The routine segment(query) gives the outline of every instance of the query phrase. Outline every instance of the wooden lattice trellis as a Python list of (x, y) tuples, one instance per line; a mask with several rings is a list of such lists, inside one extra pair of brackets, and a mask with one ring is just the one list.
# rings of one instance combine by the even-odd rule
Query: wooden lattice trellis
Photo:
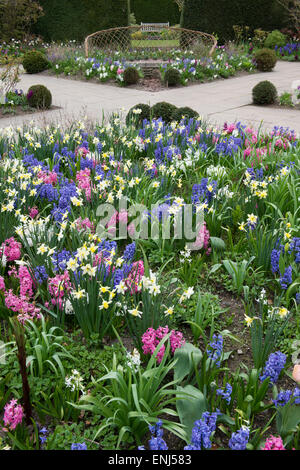
[[(86, 37), (85, 42), (85, 51), (86, 57), (90, 56), (94, 50), (99, 50), (114, 51), (119, 50), (128, 51), (139, 48), (153, 48), (158, 47), (163, 48), (188, 50), (192, 50), (196, 49), (203, 52), (203, 54), (211, 55), (216, 47), (217, 41), (215, 37), (207, 33), (180, 28), (175, 27), (163, 26), (161, 28), (162, 35), (155, 38), (151, 37), (151, 44), (146, 40), (145, 34), (140, 38), (142, 34), (142, 25), (137, 25), (125, 27), (113, 28), (96, 32)], [(163, 39), (166, 39), (166, 46), (161, 44)], [(155, 39), (161, 39), (157, 42)]]

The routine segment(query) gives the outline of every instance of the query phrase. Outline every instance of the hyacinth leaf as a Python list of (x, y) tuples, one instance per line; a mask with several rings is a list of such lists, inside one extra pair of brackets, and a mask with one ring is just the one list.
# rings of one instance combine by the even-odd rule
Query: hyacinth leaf
[(297, 431), (297, 429), (300, 423), (300, 407), (296, 405), (286, 406), (279, 409), (277, 411), (276, 421), (277, 429), (279, 433), (283, 439), (287, 437), (290, 434)]
[(224, 241), (221, 238), (217, 237), (210, 237), (210, 241), (212, 248), (218, 251), (224, 251), (226, 247), (226, 245)]
[(185, 439), (188, 444), (191, 439), (192, 430), (194, 425), (194, 422), (202, 417), (203, 412), (207, 410), (207, 403), (205, 397), (201, 391), (191, 385), (186, 386), (177, 388), (178, 391), (185, 392), (192, 396), (184, 399), (177, 400), (176, 405), (180, 421), (185, 427)]
[(190, 343), (186, 343), (180, 348), (176, 349), (174, 357), (177, 361), (174, 367), (174, 380), (179, 382), (183, 380), (190, 372), (194, 370), (194, 367), (198, 365), (201, 361), (202, 355), (201, 351)]
[(300, 277), (299, 277), (289, 286), (287, 290), (286, 295), (287, 300), (289, 300), (296, 290), (297, 286), (299, 286), (300, 284)]

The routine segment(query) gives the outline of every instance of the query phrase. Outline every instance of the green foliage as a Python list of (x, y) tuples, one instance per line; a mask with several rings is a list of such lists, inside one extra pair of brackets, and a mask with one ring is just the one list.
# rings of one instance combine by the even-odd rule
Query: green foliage
[(155, 119), (157, 119), (161, 117), (164, 122), (168, 123), (172, 121), (172, 116), (175, 110), (177, 109), (176, 106), (170, 103), (166, 102), (159, 102), (152, 106), (151, 111), (152, 114)]
[(274, 50), (266, 48), (262, 48), (256, 52), (254, 56), (257, 68), (259, 71), (266, 72), (272, 71), (276, 64), (277, 60), (276, 54)]
[(280, 106), (284, 106), (293, 107), (294, 105), (292, 99), (292, 94), (288, 92), (283, 92), (279, 97), (279, 102)]
[(22, 64), (26, 72), (30, 74), (34, 74), (39, 73), (45, 70), (49, 67), (49, 63), (46, 57), (42, 52), (36, 51), (29, 51), (24, 55), (23, 59)]
[(267, 48), (274, 49), (276, 45), (279, 47), (284, 47), (287, 41), (286, 36), (283, 34), (278, 30), (275, 30), (270, 33), (269, 34), (266, 39), (264, 45)]
[(171, 26), (179, 23), (180, 15), (179, 9), (174, 0), (153, 0), (149, 1), (141, 0), (131, 0), (131, 11), (134, 12), (135, 17), (138, 24), (142, 22), (147, 23), (164, 23), (169, 22)]
[(29, 31), (30, 26), (36, 22), (43, 14), (42, 8), (37, 0), (0, 0), (0, 23), (1, 27), (0, 32), (0, 40), (10, 41), (12, 38), (17, 39), (22, 39)]
[(195, 387), (191, 385), (187, 385), (184, 387), (177, 387), (178, 392), (190, 394), (192, 398), (185, 398), (177, 400), (176, 406), (180, 421), (185, 427), (185, 439), (188, 444), (191, 440), (192, 430), (194, 426), (195, 421), (201, 419), (203, 412), (208, 411), (208, 406), (204, 394)]
[(127, 85), (132, 85), (137, 83), (139, 79), (139, 74), (138, 70), (134, 67), (130, 66), (131, 67), (127, 67), (124, 71), (124, 84)]
[[(291, 442), (295, 434), (298, 430), (298, 438), (299, 436), (300, 413), (300, 409), (299, 405), (293, 404), (292, 406), (290, 402), (283, 406), (278, 406), (276, 416), (276, 424), (277, 430), (279, 434), (282, 438), (285, 446)], [(298, 446), (299, 439), (297, 443)]]
[(40, 322), (37, 326), (33, 321), (27, 321), (25, 327), (26, 329), (27, 345), (31, 354), (27, 358), (27, 367), (29, 365), (30, 373), (36, 376), (42, 377), (45, 370), (52, 370), (55, 375), (65, 377), (65, 371), (61, 361), (62, 357), (67, 357), (70, 359), (77, 360), (69, 354), (63, 345), (64, 338), (62, 330), (54, 326), (50, 327), (50, 323), (46, 322), (43, 315)]
[[(131, 121), (132, 122), (138, 127), (141, 125), (144, 119), (150, 120), (150, 106), (147, 104), (139, 103), (131, 108), (127, 114), (126, 119), (126, 125), (129, 125)], [(136, 110), (141, 110), (141, 112), (139, 113), (135, 113), (134, 111)]]
[(189, 29), (198, 30), (212, 34), (216, 33), (221, 42), (233, 38), (233, 25), (248, 26), (252, 35), (254, 29), (259, 28), (269, 30), (281, 27), (283, 21), (282, 8), (278, 6), (276, 0), (267, 0), (263, 2), (259, 2), (256, 0), (232, 0), (230, 3), (225, 0), (185, 0), (183, 14), (182, 27)]
[[(144, 371), (140, 368), (136, 371), (128, 365), (122, 367), (116, 360), (114, 356), (112, 369), (95, 383), (96, 389), (98, 383), (99, 391), (90, 395), (85, 395), (81, 398), (79, 408), (90, 411), (99, 418), (104, 417), (106, 422), (97, 431), (95, 438), (107, 427), (115, 428), (119, 434), (117, 447), (129, 437), (133, 437), (138, 444), (148, 430), (148, 424), (154, 424), (160, 416), (178, 416), (175, 410), (168, 406), (174, 404), (179, 395), (174, 387), (177, 381), (165, 382), (166, 377), (170, 374), (174, 366), (174, 361), (168, 363), (166, 362), (170, 348), (169, 341), (164, 355), (160, 364), (157, 364), (156, 356), (163, 344), (168, 340), (170, 335), (168, 335), (158, 344)], [(183, 436), (182, 426), (174, 421), (162, 419), (164, 428), (181, 437)]]
[(196, 119), (199, 115), (199, 113), (191, 108), (186, 106), (187, 107), (182, 107), (175, 109), (172, 115), (172, 119), (176, 121), (179, 121), (184, 117), (188, 119)]
[(283, 321), (279, 322), (274, 316), (273, 316), (264, 323), (263, 319), (255, 317), (252, 319), (251, 328), (251, 341), (253, 360), (255, 367), (258, 369), (262, 368), (270, 354), (274, 351), (277, 342), (279, 337), (284, 330), (284, 328), (287, 323), (289, 316)]
[(175, 86), (180, 84), (181, 76), (179, 70), (171, 67), (169, 69), (168, 67), (164, 75), (164, 82), (169, 86)]
[(45, 86), (41, 85), (33, 85), (28, 89), (27, 98), (28, 102), (30, 106), (39, 109), (48, 109), (51, 107), (52, 101), (52, 96), (50, 90), (48, 90)]
[(192, 320), (187, 322), (190, 326), (194, 337), (194, 341), (196, 345), (201, 335), (204, 340), (207, 344), (207, 340), (205, 330), (209, 327), (213, 328), (213, 324), (220, 314), (224, 313), (227, 310), (221, 310), (217, 304), (215, 307), (215, 296), (207, 292), (202, 295), (199, 290), (197, 299), (197, 303), (194, 316)]
[(269, 378), (261, 382), (259, 378), (261, 374), (261, 369), (249, 369), (243, 364), (241, 365), (246, 371), (240, 370), (236, 371), (233, 378), (231, 400), (229, 408), (230, 411), (234, 409), (238, 411), (241, 416), (246, 420), (253, 420), (254, 416), (266, 410), (272, 406), (269, 402), (265, 403), (264, 401), (267, 396), (269, 388)]
[[(243, 286), (246, 279), (248, 269), (255, 257), (253, 255), (248, 261), (244, 260), (240, 262), (235, 262), (231, 260), (223, 260), (222, 264), (232, 279), (234, 289), (235, 289), (239, 295), (242, 291)], [(222, 265), (220, 264), (215, 264), (210, 272), (212, 273), (218, 270)]]
[[(70, 450), (72, 443), (86, 443), (88, 450), (98, 450), (100, 445), (92, 440), (95, 434), (95, 427), (91, 426), (87, 427), (83, 421), (79, 423), (65, 423), (57, 425), (52, 433), (48, 437), (45, 450)], [(108, 444), (110, 449), (114, 448), (116, 441), (116, 437), (109, 431), (105, 436), (101, 437), (101, 448), (105, 449)]]
[(252, 90), (252, 95), (253, 103), (258, 105), (273, 104), (275, 103), (277, 96), (277, 90), (276, 88), (271, 82), (267, 81), (260, 81)]
[(128, 12), (127, 8), (128, 4), (128, 0), (114, 0), (112, 1), (102, 0), (39, 0), (42, 6), (45, 14), (36, 24), (32, 31), (40, 35), (47, 41), (54, 40), (72, 40), (83, 41), (86, 36), (94, 32), (109, 28), (128, 25)]

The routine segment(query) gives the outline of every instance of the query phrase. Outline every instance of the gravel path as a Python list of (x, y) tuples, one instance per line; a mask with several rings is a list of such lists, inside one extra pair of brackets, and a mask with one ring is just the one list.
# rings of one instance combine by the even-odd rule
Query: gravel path
[(143, 102), (152, 105), (160, 101), (167, 101), (179, 106), (189, 106), (198, 111), (201, 116), (208, 118), (210, 122), (222, 125), (225, 121), (230, 122), (238, 121), (258, 127), (263, 120), (263, 127), (269, 129), (276, 125), (289, 127), (300, 134), (300, 110), (255, 106), (251, 105), (251, 90), (259, 82), (263, 80), (270, 80), (277, 88), (279, 94), (285, 91), (290, 91), (293, 80), (300, 80), (300, 62), (294, 63), (279, 61), (273, 72), (251, 74), (225, 80), (218, 80), (207, 83), (154, 92), (129, 88), (123, 88), (111, 85), (92, 83), (46, 75), (33, 75), (23, 74), (17, 86), (25, 91), (33, 84), (43, 84), (49, 88), (53, 97), (53, 104), (61, 108), (45, 112), (19, 116), (11, 116), (0, 119), (0, 127), (13, 126), (20, 126), (33, 120), (38, 125), (48, 124), (53, 121), (62, 123), (86, 116), (91, 120), (102, 122), (102, 117), (124, 108), (126, 112), (133, 105)]

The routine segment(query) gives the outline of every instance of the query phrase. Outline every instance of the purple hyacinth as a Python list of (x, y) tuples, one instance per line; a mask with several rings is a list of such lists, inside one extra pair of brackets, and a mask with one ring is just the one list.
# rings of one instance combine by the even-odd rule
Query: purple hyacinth
[(210, 449), (212, 444), (211, 437), (216, 428), (216, 424), (218, 416), (220, 413), (218, 409), (216, 412), (204, 412), (200, 420), (195, 421), (194, 426), (192, 431), (191, 444), (184, 447), (184, 450), (195, 450)]
[(286, 361), (286, 355), (282, 353), (278, 351), (274, 353), (271, 353), (266, 363), (264, 368), (263, 373), (260, 377), (260, 380), (263, 381), (269, 377), (270, 379), (270, 383), (275, 384), (277, 381), (281, 372), (285, 365)]
[(279, 392), (276, 398), (277, 399), (272, 400), (276, 408), (284, 406), (290, 401), (292, 395), (292, 391), (291, 390), (287, 390), (285, 391), (283, 390)]
[(227, 404), (229, 404), (231, 400), (232, 386), (228, 383), (226, 383), (225, 389), (219, 388), (221, 389), (217, 389), (216, 394), (220, 396), (225, 400)]
[(280, 279), (279, 281), (281, 286), (283, 290), (286, 290), (288, 287), (292, 282), (292, 266), (288, 266), (285, 270), (284, 274), (283, 275)]
[(279, 250), (273, 249), (271, 253), (271, 265), (272, 273), (276, 273), (279, 272), (279, 262), (281, 251)]
[(245, 450), (247, 444), (249, 440), (250, 433), (249, 428), (245, 427), (241, 427), (237, 432), (233, 432), (231, 437), (229, 441), (229, 445), (230, 449), (235, 450)]
[(87, 445), (84, 443), (72, 443), (71, 448), (71, 450), (87, 450)]
[[(162, 437), (163, 436), (162, 421), (158, 420), (156, 424), (152, 426), (150, 424), (149, 426), (149, 430), (151, 434), (151, 437), (149, 441), (149, 449), (153, 451), (156, 450), (168, 450), (168, 447), (166, 443)], [(138, 450), (145, 450), (145, 446), (140, 446), (139, 445)]]
[(208, 357), (212, 359), (219, 368), (220, 365), (220, 358), (222, 354), (223, 350), (223, 339), (222, 335), (218, 335), (214, 334), (210, 343), (207, 349), (207, 353)]

